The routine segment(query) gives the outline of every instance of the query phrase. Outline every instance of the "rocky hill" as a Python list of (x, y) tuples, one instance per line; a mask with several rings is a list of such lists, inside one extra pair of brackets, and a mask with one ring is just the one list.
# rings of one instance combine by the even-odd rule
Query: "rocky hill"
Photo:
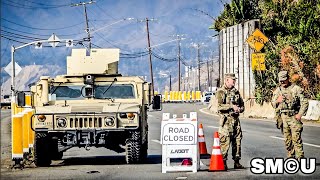
[[(23, 90), (29, 90), (29, 89), (28, 85), (39, 80), (40, 76), (50, 76), (52, 77), (61, 74), (65, 74), (65, 69), (59, 66), (55, 65), (27, 65), (29, 66), (22, 67), (22, 68), (21, 72), (17, 75), (15, 80), (16, 82), (16, 90), (22, 91)], [(8, 78), (2, 85), (1, 87), (2, 95), (10, 94), (11, 80), (11, 78)]]

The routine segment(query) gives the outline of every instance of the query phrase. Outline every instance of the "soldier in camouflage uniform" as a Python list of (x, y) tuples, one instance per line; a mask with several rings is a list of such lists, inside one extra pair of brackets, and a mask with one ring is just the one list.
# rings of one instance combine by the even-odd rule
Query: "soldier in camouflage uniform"
[(308, 106), (308, 101), (304, 97), (302, 88), (296, 85), (289, 82), (288, 71), (280, 71), (278, 75), (279, 81), (281, 84), (273, 93), (272, 101), (272, 105), (276, 110), (279, 114), (279, 116), (283, 122), (283, 132), (285, 140), (285, 144), (287, 152), (287, 158), (295, 158), (299, 159), (304, 157), (303, 145), (302, 143), (301, 134), (303, 130), (303, 125), (301, 121), (301, 117), (306, 114)]
[(244, 111), (244, 104), (243, 100), (240, 95), (239, 91), (234, 87), (236, 80), (235, 74), (231, 73), (229, 74), (225, 74), (225, 82), (224, 86), (218, 89), (216, 93), (216, 97), (218, 102), (218, 112), (220, 116), (219, 129), (220, 144), (224, 162), (225, 167), (226, 171), (228, 169), (226, 160), (227, 161), (228, 152), (231, 142), (232, 146), (232, 152), (233, 160), (235, 161), (234, 166), (235, 169), (243, 169), (244, 167), (240, 164), (241, 154), (241, 148), (242, 132), (240, 124), (239, 115), (241, 113)]

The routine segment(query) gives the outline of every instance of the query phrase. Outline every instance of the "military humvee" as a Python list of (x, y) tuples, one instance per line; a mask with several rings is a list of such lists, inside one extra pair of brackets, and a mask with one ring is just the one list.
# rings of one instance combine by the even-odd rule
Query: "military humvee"
[[(35, 85), (31, 87), (32, 99), (32, 105), (35, 110), (32, 122), (32, 128), (35, 132), (34, 153), (34, 161), (37, 166), (47, 166), (51, 164), (51, 160), (61, 159), (64, 151), (72, 147), (85, 147), (88, 151), (90, 147), (104, 147), (119, 153), (126, 152), (126, 163), (141, 163), (147, 157), (148, 141), (148, 133), (147, 110), (152, 103), (154, 109), (161, 109), (159, 97), (155, 98), (154, 103), (151, 102), (152, 94), (150, 87), (150, 83), (145, 82), (141, 77), (125, 77), (118, 74), (119, 49), (91, 49), (90, 56), (86, 56), (86, 49), (73, 49), (71, 56), (67, 56), (67, 74), (51, 78), (43, 75)], [(23, 106), (23, 96), (18, 96), (18, 102), (19, 106)]]

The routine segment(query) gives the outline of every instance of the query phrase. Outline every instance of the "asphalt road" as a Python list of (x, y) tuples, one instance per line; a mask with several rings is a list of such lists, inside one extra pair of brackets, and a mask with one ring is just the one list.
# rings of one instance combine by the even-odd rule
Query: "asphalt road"
[[(213, 133), (218, 130), (218, 117), (207, 113), (204, 109), (206, 106), (199, 104), (164, 104), (163, 110), (159, 112), (149, 112), (149, 155), (146, 164), (130, 165), (126, 165), (124, 154), (118, 154), (103, 148), (93, 148), (89, 151), (77, 148), (73, 148), (64, 153), (63, 159), (59, 161), (54, 161), (51, 167), (16, 169), (7, 169), (11, 157), (10, 150), (10, 111), (1, 111), (1, 179), (94, 179), (271, 179), (275, 178), (280, 179), (320, 179), (320, 165), (319, 161), (320, 155), (320, 143), (319, 139), (320, 131), (320, 127), (305, 125), (302, 135), (306, 157), (311, 157), (318, 158), (316, 165), (316, 171), (311, 175), (303, 175), (301, 172), (293, 175), (288, 174), (276, 175), (265, 174), (259, 175), (252, 174), (250, 170), (250, 162), (253, 158), (258, 157), (265, 158), (286, 157), (283, 138), (280, 130), (275, 128), (275, 123), (267, 120), (247, 119), (242, 119), (241, 122), (243, 132), (242, 149), (242, 157), (241, 162), (247, 168), (242, 170), (234, 170), (231, 155), (231, 148), (229, 151), (229, 156), (228, 165), (230, 169), (226, 172), (208, 172), (208, 167), (203, 165), (198, 173), (186, 172), (169, 173), (161, 174), (161, 156), (160, 131), (162, 117), (162, 113), (167, 112), (172, 114), (176, 114), (181, 118), (183, 113), (188, 113), (194, 111), (198, 112), (198, 121), (203, 124), (208, 152), (211, 152), (211, 148), (213, 141)], [(209, 165), (210, 158), (201, 160), (205, 165)]]

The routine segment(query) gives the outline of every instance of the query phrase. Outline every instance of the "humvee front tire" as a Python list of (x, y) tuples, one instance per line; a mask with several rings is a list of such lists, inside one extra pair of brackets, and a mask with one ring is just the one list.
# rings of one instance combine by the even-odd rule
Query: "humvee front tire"
[(52, 139), (50, 145), (50, 150), (49, 148), (51, 157), (52, 160), (61, 160), (63, 156), (63, 152), (59, 152), (59, 145), (60, 143), (58, 139)]
[(142, 148), (141, 137), (141, 133), (137, 131), (133, 131), (132, 134), (131, 138), (127, 139), (126, 144), (126, 160), (127, 164), (133, 164), (140, 163), (142, 160)]
[(49, 140), (50, 140), (47, 133), (43, 133), (37, 132), (35, 134), (34, 151), (34, 162), (36, 166), (41, 167), (45, 167), (50, 165), (51, 163), (50, 155), (48, 154), (49, 150)]

